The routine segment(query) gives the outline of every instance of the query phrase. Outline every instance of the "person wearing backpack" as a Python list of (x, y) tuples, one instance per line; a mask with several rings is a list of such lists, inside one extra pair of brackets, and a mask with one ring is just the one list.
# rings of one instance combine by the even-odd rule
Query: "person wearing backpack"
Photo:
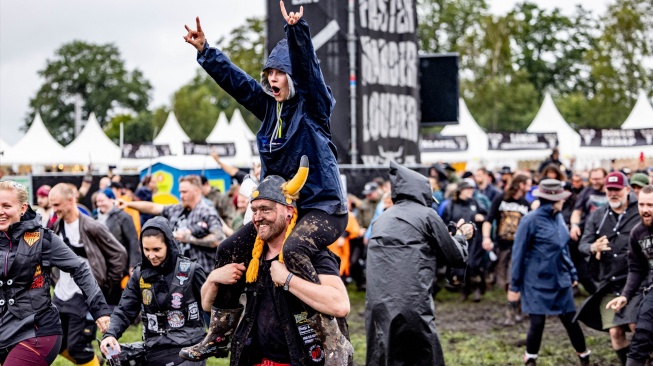
[[(493, 201), (482, 228), (483, 239), (482, 246), (487, 251), (495, 250), (498, 262), (495, 269), (496, 285), (507, 290), (510, 283), (510, 272), (512, 249), (516, 231), (520, 221), (530, 210), (530, 205), (525, 198), (526, 193), (530, 191), (532, 181), (529, 176), (517, 173), (509, 182), (504, 194), (496, 197)], [(511, 326), (522, 319), (519, 313), (519, 302), (509, 302), (508, 307), (503, 325)], [(495, 239), (492, 240), (491, 233), (493, 224), (496, 225)]]

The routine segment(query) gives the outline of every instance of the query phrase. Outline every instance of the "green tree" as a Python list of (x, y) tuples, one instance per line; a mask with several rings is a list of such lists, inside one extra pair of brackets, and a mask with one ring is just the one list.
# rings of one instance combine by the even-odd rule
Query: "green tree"
[(486, 0), (418, 0), (417, 5), (419, 22), (418, 23), (418, 33), (420, 41), (420, 50), (427, 53), (458, 52), (458, 48), (465, 38), (481, 31), (481, 19), (488, 14), (488, 6)]
[(169, 111), (166, 107), (159, 107), (152, 112), (148, 111), (142, 112), (135, 116), (130, 114), (123, 114), (113, 117), (104, 129), (107, 136), (117, 144), (120, 142), (120, 124), (123, 123), (124, 143), (147, 143), (151, 142), (155, 136), (155, 132), (159, 132), (163, 126), (167, 118)]
[[(193, 79), (188, 83), (180, 88), (173, 96), (173, 108), (181, 125), (193, 141), (203, 141), (214, 127), (220, 112), (224, 112), (229, 119), (236, 108), (240, 110), (246, 122), (251, 129), (256, 131), (260, 123), (256, 117), (240, 105), (211, 79), (205, 71), (199, 69)], [(233, 30), (228, 37), (222, 37), (216, 42), (216, 46), (224, 52), (231, 60), (235, 64), (255, 79), (259, 80), (264, 58), (265, 46), (265, 19), (254, 17), (246, 19), (246, 24)]]
[(24, 128), (28, 128), (37, 112), (41, 114), (44, 122), (54, 137), (61, 143), (65, 145), (74, 139), (75, 103), (77, 99), (81, 99), (82, 105), (81, 116), (83, 120), (87, 119), (91, 112), (95, 113), (99, 123), (103, 127), (117, 111), (137, 113), (147, 110), (150, 99), (151, 84), (145, 79), (141, 71), (136, 69), (131, 72), (127, 71), (118, 49), (114, 44), (97, 45), (80, 41), (73, 41), (62, 46), (56, 50), (54, 58), (46, 62), (46, 67), (37, 73), (45, 80), (43, 84), (29, 103), (29, 109)]

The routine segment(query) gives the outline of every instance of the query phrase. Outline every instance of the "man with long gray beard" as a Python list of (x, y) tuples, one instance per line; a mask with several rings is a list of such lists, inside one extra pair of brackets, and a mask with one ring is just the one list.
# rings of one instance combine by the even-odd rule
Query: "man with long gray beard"
[(606, 307), (615, 311), (619, 311), (631, 301), (640, 288), (644, 288), (644, 297), (639, 308), (635, 330), (631, 342), (626, 365), (631, 366), (645, 365), (650, 360), (653, 349), (653, 185), (647, 185), (640, 190), (638, 206), (641, 222), (632, 229), (629, 244), (628, 266), (629, 270), (627, 280), (622, 295), (609, 302)]
[(622, 311), (617, 313), (606, 309), (606, 304), (615, 298), (621, 296), (628, 272), (627, 261), (629, 237), (632, 229), (638, 224), (637, 198), (631, 191), (627, 178), (622, 172), (611, 172), (605, 179), (604, 186), (606, 190), (607, 205), (599, 208), (590, 215), (585, 224), (585, 229), (579, 245), (579, 251), (589, 258), (589, 267), (593, 277), (599, 282), (597, 291), (585, 301), (578, 313), (577, 318), (590, 327), (595, 329), (609, 332), (612, 346), (623, 366), (626, 362), (629, 344), (625, 332), (629, 325), (635, 323), (637, 310), (637, 302), (633, 302)]

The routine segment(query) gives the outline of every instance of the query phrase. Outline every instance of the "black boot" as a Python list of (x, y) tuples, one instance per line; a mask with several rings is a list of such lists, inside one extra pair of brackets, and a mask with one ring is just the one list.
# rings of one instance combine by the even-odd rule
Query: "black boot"
[(208, 333), (201, 342), (193, 346), (182, 348), (178, 355), (182, 358), (191, 361), (199, 361), (204, 360), (210, 357), (227, 357), (229, 352), (228, 344), (244, 309), (242, 306), (236, 309), (220, 309), (212, 307), (210, 323)]
[(630, 349), (629, 346), (627, 346), (623, 348), (615, 351), (622, 366), (625, 366), (627, 362), (627, 356)]
[(578, 356), (579, 358), (579, 365), (584, 366), (590, 366), (590, 355), (588, 354), (584, 356)]

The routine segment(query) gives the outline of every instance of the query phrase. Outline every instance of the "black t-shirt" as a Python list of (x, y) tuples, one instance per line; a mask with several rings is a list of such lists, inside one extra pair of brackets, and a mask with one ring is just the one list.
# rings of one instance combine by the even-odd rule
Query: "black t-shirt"
[[(290, 363), (289, 351), (277, 308), (274, 299), (274, 291), (284, 291), (282, 287), (276, 287), (270, 276), (270, 270), (271, 262), (278, 259), (278, 257), (271, 260), (264, 260), (262, 265), (259, 269), (259, 281), (264, 281), (265, 291), (259, 300), (259, 308), (254, 329), (255, 333), (253, 337), (258, 344), (262, 356), (273, 361), (281, 363)], [(317, 274), (330, 275), (339, 276), (339, 267), (337, 262), (333, 255), (328, 250), (324, 250), (317, 253), (311, 260)]]
[(629, 243), (628, 262), (629, 270), (627, 283), (622, 294), (630, 300), (634, 295), (642, 284), (646, 287), (653, 285), (653, 228), (647, 227), (640, 222), (631, 230)]
[(530, 210), (530, 206), (528, 202), (525, 198), (515, 199), (504, 199), (504, 195), (496, 196), (493, 201), (487, 216), (486, 221), (490, 223), (496, 222), (496, 239), (499, 249), (508, 249), (512, 246), (517, 227), (522, 217), (526, 215)]
[(598, 208), (607, 205), (607, 197), (604, 191), (600, 191), (593, 189), (590, 185), (581, 191), (577, 198), (575, 203), (574, 210), (582, 210), (581, 223), (580, 227), (583, 227), (585, 221), (588, 216)]

